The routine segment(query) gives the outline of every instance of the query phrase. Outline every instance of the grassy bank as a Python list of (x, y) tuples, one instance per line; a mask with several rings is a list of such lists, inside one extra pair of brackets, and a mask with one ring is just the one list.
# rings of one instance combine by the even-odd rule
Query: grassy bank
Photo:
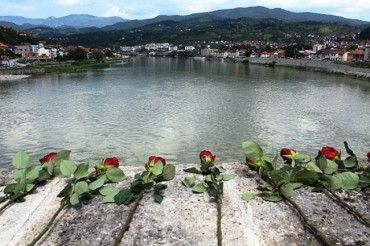
[(106, 68), (110, 66), (109, 64), (105, 63), (97, 63), (94, 61), (75, 61), (77, 62), (73, 62), (70, 64), (62, 63), (64, 64), (56, 64), (45, 66), (39, 66), (44, 68), (46, 73), (57, 73), (72, 72), (76, 72), (85, 71), (91, 69)]

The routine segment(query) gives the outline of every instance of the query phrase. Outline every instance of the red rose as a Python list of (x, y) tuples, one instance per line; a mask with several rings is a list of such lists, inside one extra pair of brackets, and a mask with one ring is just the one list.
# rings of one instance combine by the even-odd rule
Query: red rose
[(150, 156), (149, 159), (148, 163), (146, 163), (145, 168), (146, 166), (146, 170), (151, 171), (153, 169), (154, 165), (156, 165), (159, 160), (163, 165), (164, 167), (166, 164), (166, 160), (164, 158), (155, 156)]
[(119, 167), (119, 162), (118, 158), (114, 157), (110, 157), (112, 158), (106, 158), (104, 161), (104, 167)]
[(40, 163), (43, 164), (48, 162), (57, 154), (54, 152), (52, 152), (46, 155), (42, 158), (40, 159)]
[(291, 163), (294, 156), (295, 155), (297, 154), (297, 151), (293, 149), (283, 148), (282, 150), (281, 148), (280, 155), (287, 163)]
[(326, 157), (327, 159), (331, 160), (339, 158), (339, 154), (338, 150), (335, 149), (335, 148), (327, 146), (325, 146), (318, 152), (320, 153)]
[(367, 154), (368, 159), (370, 160), (370, 150)]
[(203, 164), (213, 164), (215, 161), (216, 156), (212, 155), (212, 153), (210, 151), (204, 150), (199, 154), (199, 157), (202, 165)]

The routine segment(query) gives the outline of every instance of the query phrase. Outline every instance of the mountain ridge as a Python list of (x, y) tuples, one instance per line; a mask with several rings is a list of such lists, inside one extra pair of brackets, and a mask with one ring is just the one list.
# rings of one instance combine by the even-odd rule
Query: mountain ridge
[(351, 19), (333, 15), (322, 14), (310, 12), (294, 12), (278, 8), (271, 9), (263, 6), (255, 6), (253, 7), (240, 7), (229, 9), (223, 9), (207, 12), (195, 13), (188, 15), (159, 15), (153, 18), (137, 20), (127, 20), (117, 16), (109, 17), (99, 17), (87, 14), (72, 14), (61, 17), (55, 17), (51, 16), (47, 18), (30, 18), (19, 16), (0, 16), (0, 21), (10, 22), (18, 25), (17, 29), (25, 29), (45, 26), (59, 29), (65, 27), (81, 29), (82, 28), (95, 27), (102, 28), (103, 31), (118, 30), (124, 30), (141, 27), (150, 24), (166, 20), (179, 21), (204, 16), (214, 16), (215, 18), (226, 19), (236, 19), (246, 17), (259, 19), (272, 18), (285, 21), (310, 21), (333, 22), (355, 26), (361, 26), (365, 27), (370, 26), (370, 22), (357, 19)]

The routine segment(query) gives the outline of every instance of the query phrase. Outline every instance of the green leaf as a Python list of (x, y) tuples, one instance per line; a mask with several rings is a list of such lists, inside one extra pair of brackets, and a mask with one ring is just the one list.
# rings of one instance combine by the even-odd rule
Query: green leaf
[(46, 163), (42, 165), (43, 169), (47, 171), (50, 176), (53, 176), (54, 172), (54, 166), (51, 162), (47, 162), (49, 163)]
[(2, 203), (6, 201), (8, 199), (4, 196), (0, 196), (0, 203)]
[(273, 202), (277, 202), (282, 201), (282, 198), (277, 194), (264, 194), (266, 195), (262, 196), (263, 200)]
[(60, 164), (60, 171), (63, 176), (68, 177), (72, 175), (76, 171), (77, 167), (74, 163), (73, 161), (67, 160), (62, 160)]
[(347, 154), (353, 157), (357, 157), (356, 156), (353, 151), (349, 148), (348, 144), (345, 140), (344, 143)]
[(123, 189), (125, 190), (120, 190), (119, 193), (114, 196), (114, 200), (118, 205), (125, 204), (129, 203), (132, 198), (133, 198), (133, 194), (130, 189)]
[(163, 174), (163, 179), (169, 181), (167, 180), (172, 180), (175, 176), (176, 170), (174, 165), (172, 164), (168, 164), (164, 167)]
[(112, 194), (118, 194), (120, 190), (120, 189), (108, 186), (105, 186), (101, 188), (100, 187), (99, 192), (100, 194), (106, 196)]
[(192, 167), (192, 168), (183, 169), (184, 172), (192, 173), (197, 174), (201, 174), (201, 170), (200, 172), (197, 168)]
[(15, 193), (14, 192), (15, 188), (17, 185), (17, 183), (12, 183), (14, 184), (10, 184), (6, 185), (3, 191), (5, 194)]
[(106, 179), (106, 175), (104, 174), (100, 175), (96, 180), (89, 184), (89, 189), (91, 190), (95, 190), (101, 188), (105, 183)]
[(359, 183), (359, 177), (357, 174), (350, 172), (344, 172), (337, 175), (335, 176), (342, 181), (342, 187), (340, 188), (347, 189), (353, 189), (357, 188), (357, 187)]
[(115, 201), (114, 197), (118, 194), (119, 190), (117, 193), (107, 194), (109, 195), (104, 196), (103, 201), (103, 203), (114, 203)]
[(73, 206), (79, 203), (79, 198), (78, 194), (74, 193), (73, 193), (69, 200), (70, 204)]
[(74, 192), (78, 194), (79, 195), (83, 194), (84, 193), (89, 191), (89, 189), (88, 185), (86, 181), (80, 181), (76, 183), (74, 188)]
[(39, 173), (42, 169), (42, 166), (38, 165), (37, 166), (33, 166), (29, 167), (26, 169), (24, 174), (25, 174), (26, 179), (31, 180), (37, 179), (39, 177)]
[(25, 169), (17, 169), (13, 171), (12, 176), (15, 180), (17, 180), (21, 178), (24, 178), (25, 176)]
[(262, 184), (258, 186), (257, 189), (257, 190), (264, 191), (271, 191), (273, 190), (273, 186), (272, 186), (268, 184)]
[(246, 156), (253, 161), (257, 161), (259, 159), (263, 156), (263, 152), (262, 149), (259, 144), (256, 143), (252, 141), (244, 141), (246, 142), (242, 142), (242, 147), (244, 151)]
[(307, 163), (311, 161), (311, 157), (310, 156), (298, 153), (292, 158), (297, 162), (300, 163)]
[(316, 165), (319, 167), (322, 172), (324, 172), (327, 166), (327, 160), (325, 156), (319, 152), (319, 153), (315, 160), (316, 161)]
[(242, 195), (242, 199), (246, 201), (249, 201), (255, 198), (255, 196), (254, 195), (249, 193), (246, 193)]
[(195, 177), (186, 177), (182, 182), (183, 185), (189, 188), (193, 186), (196, 179)]
[(77, 168), (73, 174), (76, 179), (77, 180), (81, 180), (79, 179), (85, 178), (89, 176), (89, 170), (88, 172), (89, 166), (88, 164), (81, 164), (77, 166)]
[(70, 155), (71, 151), (67, 150), (63, 150), (59, 152), (51, 159), (50, 163), (51, 161), (54, 165), (59, 163), (63, 160), (68, 160), (70, 159)]
[(297, 189), (303, 186), (303, 184), (301, 183), (289, 183), (292, 187), (293, 189)]
[(270, 172), (269, 171), (269, 175), (272, 180), (277, 183), (281, 182), (282, 181), (289, 181), (289, 175), (287, 171), (279, 170), (274, 170)]
[(23, 169), (27, 168), (30, 163), (30, 159), (29, 155), (25, 153), (25, 152), (21, 150), (22, 151), (18, 151), (13, 158), (12, 162), (13, 166), (17, 169)]
[(154, 196), (154, 198), (157, 203), (161, 203), (162, 202), (164, 198), (163, 195), (159, 194), (160, 193), (155, 193)]
[(296, 182), (302, 183), (308, 185), (314, 184), (319, 178), (321, 176), (318, 173), (310, 171), (304, 170), (302, 170), (297, 173), (294, 180)]
[(226, 168), (225, 170), (222, 166), (218, 166), (214, 167), (220, 172), (218, 173), (225, 173), (226, 172)]
[(369, 186), (370, 184), (370, 178), (364, 175), (359, 175), (359, 187), (364, 188)]
[(37, 178), (37, 182), (39, 182), (40, 183), (45, 181), (49, 179), (50, 178), (51, 178), (50, 174), (45, 170), (41, 169), (43, 170), (40, 170), (38, 180)]
[(66, 197), (70, 195), (73, 189), (73, 187), (71, 183), (68, 183), (63, 189), (57, 196), (58, 197)]
[(207, 176), (203, 179), (207, 182), (212, 182), (212, 176), (213, 175), (210, 174), (206, 175)]
[(193, 192), (198, 193), (202, 193), (207, 191), (206, 187), (202, 184), (197, 184), (197, 186), (196, 184), (192, 190)]
[(328, 160), (327, 161), (327, 165), (325, 169), (325, 174), (331, 175), (332, 174), (338, 171), (338, 166), (334, 161)]
[(334, 190), (339, 189), (342, 187), (342, 183), (341, 179), (337, 178), (339, 177), (333, 176), (328, 176), (324, 179), (326, 179), (326, 183), (328, 187), (329, 188)]
[(294, 192), (294, 189), (292, 185), (288, 184), (281, 186), (280, 191), (285, 195), (289, 197), (293, 196)]
[(156, 176), (160, 175), (161, 174), (162, 174), (164, 167), (162, 162), (158, 161), (154, 166), (152, 170), (152, 173)]
[(236, 175), (234, 174), (223, 174), (222, 177), (223, 182), (224, 181), (228, 181), (234, 179)]
[(356, 158), (352, 156), (348, 156), (343, 162), (345, 167), (348, 168), (352, 168), (356, 166), (357, 164), (357, 160)]
[(113, 167), (111, 167), (107, 169), (106, 174), (107, 178), (112, 182), (116, 183), (122, 181), (126, 179), (126, 177), (123, 171), (119, 168)]
[(322, 171), (315, 163), (311, 162), (310, 161), (307, 165), (307, 170), (319, 173), (322, 173)]
[(29, 192), (37, 185), (33, 184), (27, 184), (26, 187), (26, 191)]
[(26, 190), (26, 188), (27, 182), (25, 178), (20, 178), (14, 189), (14, 193), (16, 194), (20, 194), (25, 192)]

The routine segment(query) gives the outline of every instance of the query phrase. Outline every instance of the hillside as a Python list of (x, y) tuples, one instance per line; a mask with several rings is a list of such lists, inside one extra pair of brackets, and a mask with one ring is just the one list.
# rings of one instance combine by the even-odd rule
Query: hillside
[(209, 12), (199, 13), (183, 16), (176, 15), (170, 16), (161, 15), (151, 19), (141, 20), (133, 20), (122, 23), (118, 23), (102, 28), (106, 31), (117, 30), (124, 30), (142, 27), (146, 25), (166, 20), (181, 21), (207, 16), (213, 16), (220, 19), (237, 19), (245, 17), (260, 19), (270, 18), (290, 22), (314, 21), (318, 22), (333, 23), (344, 24), (362, 27), (370, 26), (370, 22), (352, 19), (343, 18), (343, 17), (306, 12), (302, 13), (297, 13), (278, 8), (274, 9), (270, 9), (265, 7), (258, 6), (256, 7), (239, 8), (220, 10)]
[(179, 21), (175, 21), (169, 20), (148, 24), (139, 28), (134, 28), (127, 30), (103, 31), (88, 32), (83, 34), (79, 33), (61, 36), (55, 41), (67, 44), (77, 44), (92, 47), (103, 47), (116, 45), (121, 46), (142, 44), (154, 42), (168, 42), (176, 44), (190, 43), (197, 41), (209, 41), (228, 40), (232, 41), (253, 40), (259, 40), (281, 42), (302, 42), (310, 35), (318, 36), (322, 37), (335, 34), (343, 35), (360, 31), (358, 27), (334, 23), (312, 22), (289, 22), (273, 19), (254, 19), (250, 18), (228, 19), (222, 19), (212, 16), (205, 16)]
[(4, 30), (0, 23), (0, 42), (6, 44), (12, 44), (31, 43), (37, 43), (38, 41), (38, 40), (32, 37), (20, 36), (17, 31), (13, 30)]
[(91, 15), (81, 14), (77, 14), (56, 18), (58, 17), (49, 17), (45, 19), (39, 18), (27, 18), (19, 16), (0, 16), (0, 21), (5, 21), (14, 23), (18, 25), (22, 25), (30, 27), (38, 27), (43, 26), (55, 28), (66, 27), (82, 28), (89, 27), (102, 27), (116, 23), (126, 21), (125, 19), (118, 17), (99, 17)]

